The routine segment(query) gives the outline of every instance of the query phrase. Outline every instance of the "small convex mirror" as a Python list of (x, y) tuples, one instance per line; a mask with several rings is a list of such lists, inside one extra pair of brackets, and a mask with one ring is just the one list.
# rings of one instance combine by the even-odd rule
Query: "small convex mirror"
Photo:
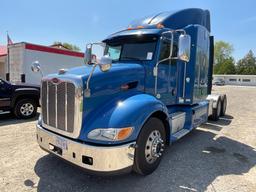
[(41, 69), (40, 65), (38, 61), (34, 61), (36, 62), (33, 62), (31, 66), (31, 70), (34, 72), (39, 72)]
[(179, 41), (178, 45), (179, 43), (178, 59), (182, 60), (183, 61), (188, 62), (190, 59), (191, 43), (191, 39), (190, 35), (185, 34), (181, 34), (179, 37)]
[(92, 64), (92, 44), (88, 44), (87, 43), (86, 48), (84, 56), (84, 62), (87, 66), (88, 65)]
[(106, 72), (107, 71), (111, 68), (112, 64), (112, 59), (107, 55), (105, 55), (101, 57), (100, 61), (99, 66), (102, 72)]

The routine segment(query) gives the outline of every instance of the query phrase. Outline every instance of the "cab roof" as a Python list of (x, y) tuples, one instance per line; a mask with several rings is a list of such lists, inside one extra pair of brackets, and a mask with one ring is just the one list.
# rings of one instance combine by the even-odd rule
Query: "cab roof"
[(131, 35), (149, 35), (160, 36), (163, 31), (168, 30), (166, 29), (162, 29), (150, 28), (152, 29), (148, 28), (144, 28), (146, 29), (131, 29), (120, 31), (109, 36), (104, 40), (102, 41), (105, 42), (114, 38), (115, 38)]
[(113, 34), (108, 37), (103, 41), (106, 41), (116, 37), (119, 37), (129, 35), (146, 34), (150, 34), (158, 36), (164, 31), (170, 29), (180, 29), (184, 28), (189, 25), (199, 25), (203, 26), (210, 32), (211, 28), (210, 27), (210, 12), (207, 10), (205, 10), (197, 8), (190, 8), (182, 10), (178, 11), (168, 12), (163, 12), (142, 18), (131, 22), (126, 30), (123, 30)]

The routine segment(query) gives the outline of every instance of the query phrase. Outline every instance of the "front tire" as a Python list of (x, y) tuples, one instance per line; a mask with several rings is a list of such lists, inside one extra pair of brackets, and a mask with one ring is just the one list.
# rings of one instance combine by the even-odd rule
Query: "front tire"
[(146, 175), (150, 174), (157, 168), (160, 163), (164, 150), (166, 143), (166, 135), (165, 128), (163, 123), (160, 119), (153, 117), (152, 117), (145, 123), (141, 131), (137, 140), (137, 146), (135, 152), (135, 157), (133, 170), (137, 173), (142, 175)]
[(36, 102), (32, 99), (23, 99), (18, 101), (17, 101), (14, 108), (14, 113), (17, 118), (26, 119), (31, 118), (35, 116), (36, 116), (37, 110), (37, 106)]

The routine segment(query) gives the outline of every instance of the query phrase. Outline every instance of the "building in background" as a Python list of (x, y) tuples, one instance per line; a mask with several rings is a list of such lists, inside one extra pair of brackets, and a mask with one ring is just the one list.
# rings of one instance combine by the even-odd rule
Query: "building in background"
[(220, 79), (224, 80), (226, 85), (233, 85), (250, 86), (256, 86), (256, 75), (213, 75), (213, 79), (216, 80), (216, 79)]
[[(40, 63), (42, 72), (45, 75), (53, 73), (57, 73), (59, 69), (64, 69), (62, 68), (68, 69), (73, 67), (80, 66), (84, 64), (84, 54), (80, 52), (73, 51), (66, 49), (63, 47), (53, 46), (55, 47), (38, 45), (24, 42), (16, 43), (8, 45), (8, 51), (6, 50), (5, 54), (3, 54), (4, 59), (0, 57), (0, 71), (1, 77), (6, 79), (12, 82), (21, 82), (33, 84), (40, 84), (41, 78), (42, 77), (40, 73), (33, 73), (31, 70), (31, 66), (33, 62), (37, 61)], [(7, 56), (7, 51), (9, 54)]]
[(6, 74), (6, 70), (7, 56), (7, 46), (0, 45), (0, 78), (5, 79)]

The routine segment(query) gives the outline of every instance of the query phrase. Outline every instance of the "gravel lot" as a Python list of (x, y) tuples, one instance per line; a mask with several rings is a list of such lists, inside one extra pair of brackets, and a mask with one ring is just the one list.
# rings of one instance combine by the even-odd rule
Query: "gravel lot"
[(214, 91), (227, 93), (228, 99), (228, 104), (227, 115), (217, 122), (210, 122), (198, 128), (168, 148), (158, 169), (152, 174), (146, 177), (139, 176), (135, 174), (130, 174), (112, 177), (104, 177), (92, 176), (80, 169), (64, 162), (52, 155), (47, 154), (38, 147), (35, 136), (35, 127), (36, 119), (27, 121), (21, 120), (17, 120), (8, 115), (4, 115), (0, 116), (0, 191), (98, 191), (211, 191), (241, 191), (256, 192), (256, 87), (242, 87), (224, 86), (222, 87), (214, 87)]

